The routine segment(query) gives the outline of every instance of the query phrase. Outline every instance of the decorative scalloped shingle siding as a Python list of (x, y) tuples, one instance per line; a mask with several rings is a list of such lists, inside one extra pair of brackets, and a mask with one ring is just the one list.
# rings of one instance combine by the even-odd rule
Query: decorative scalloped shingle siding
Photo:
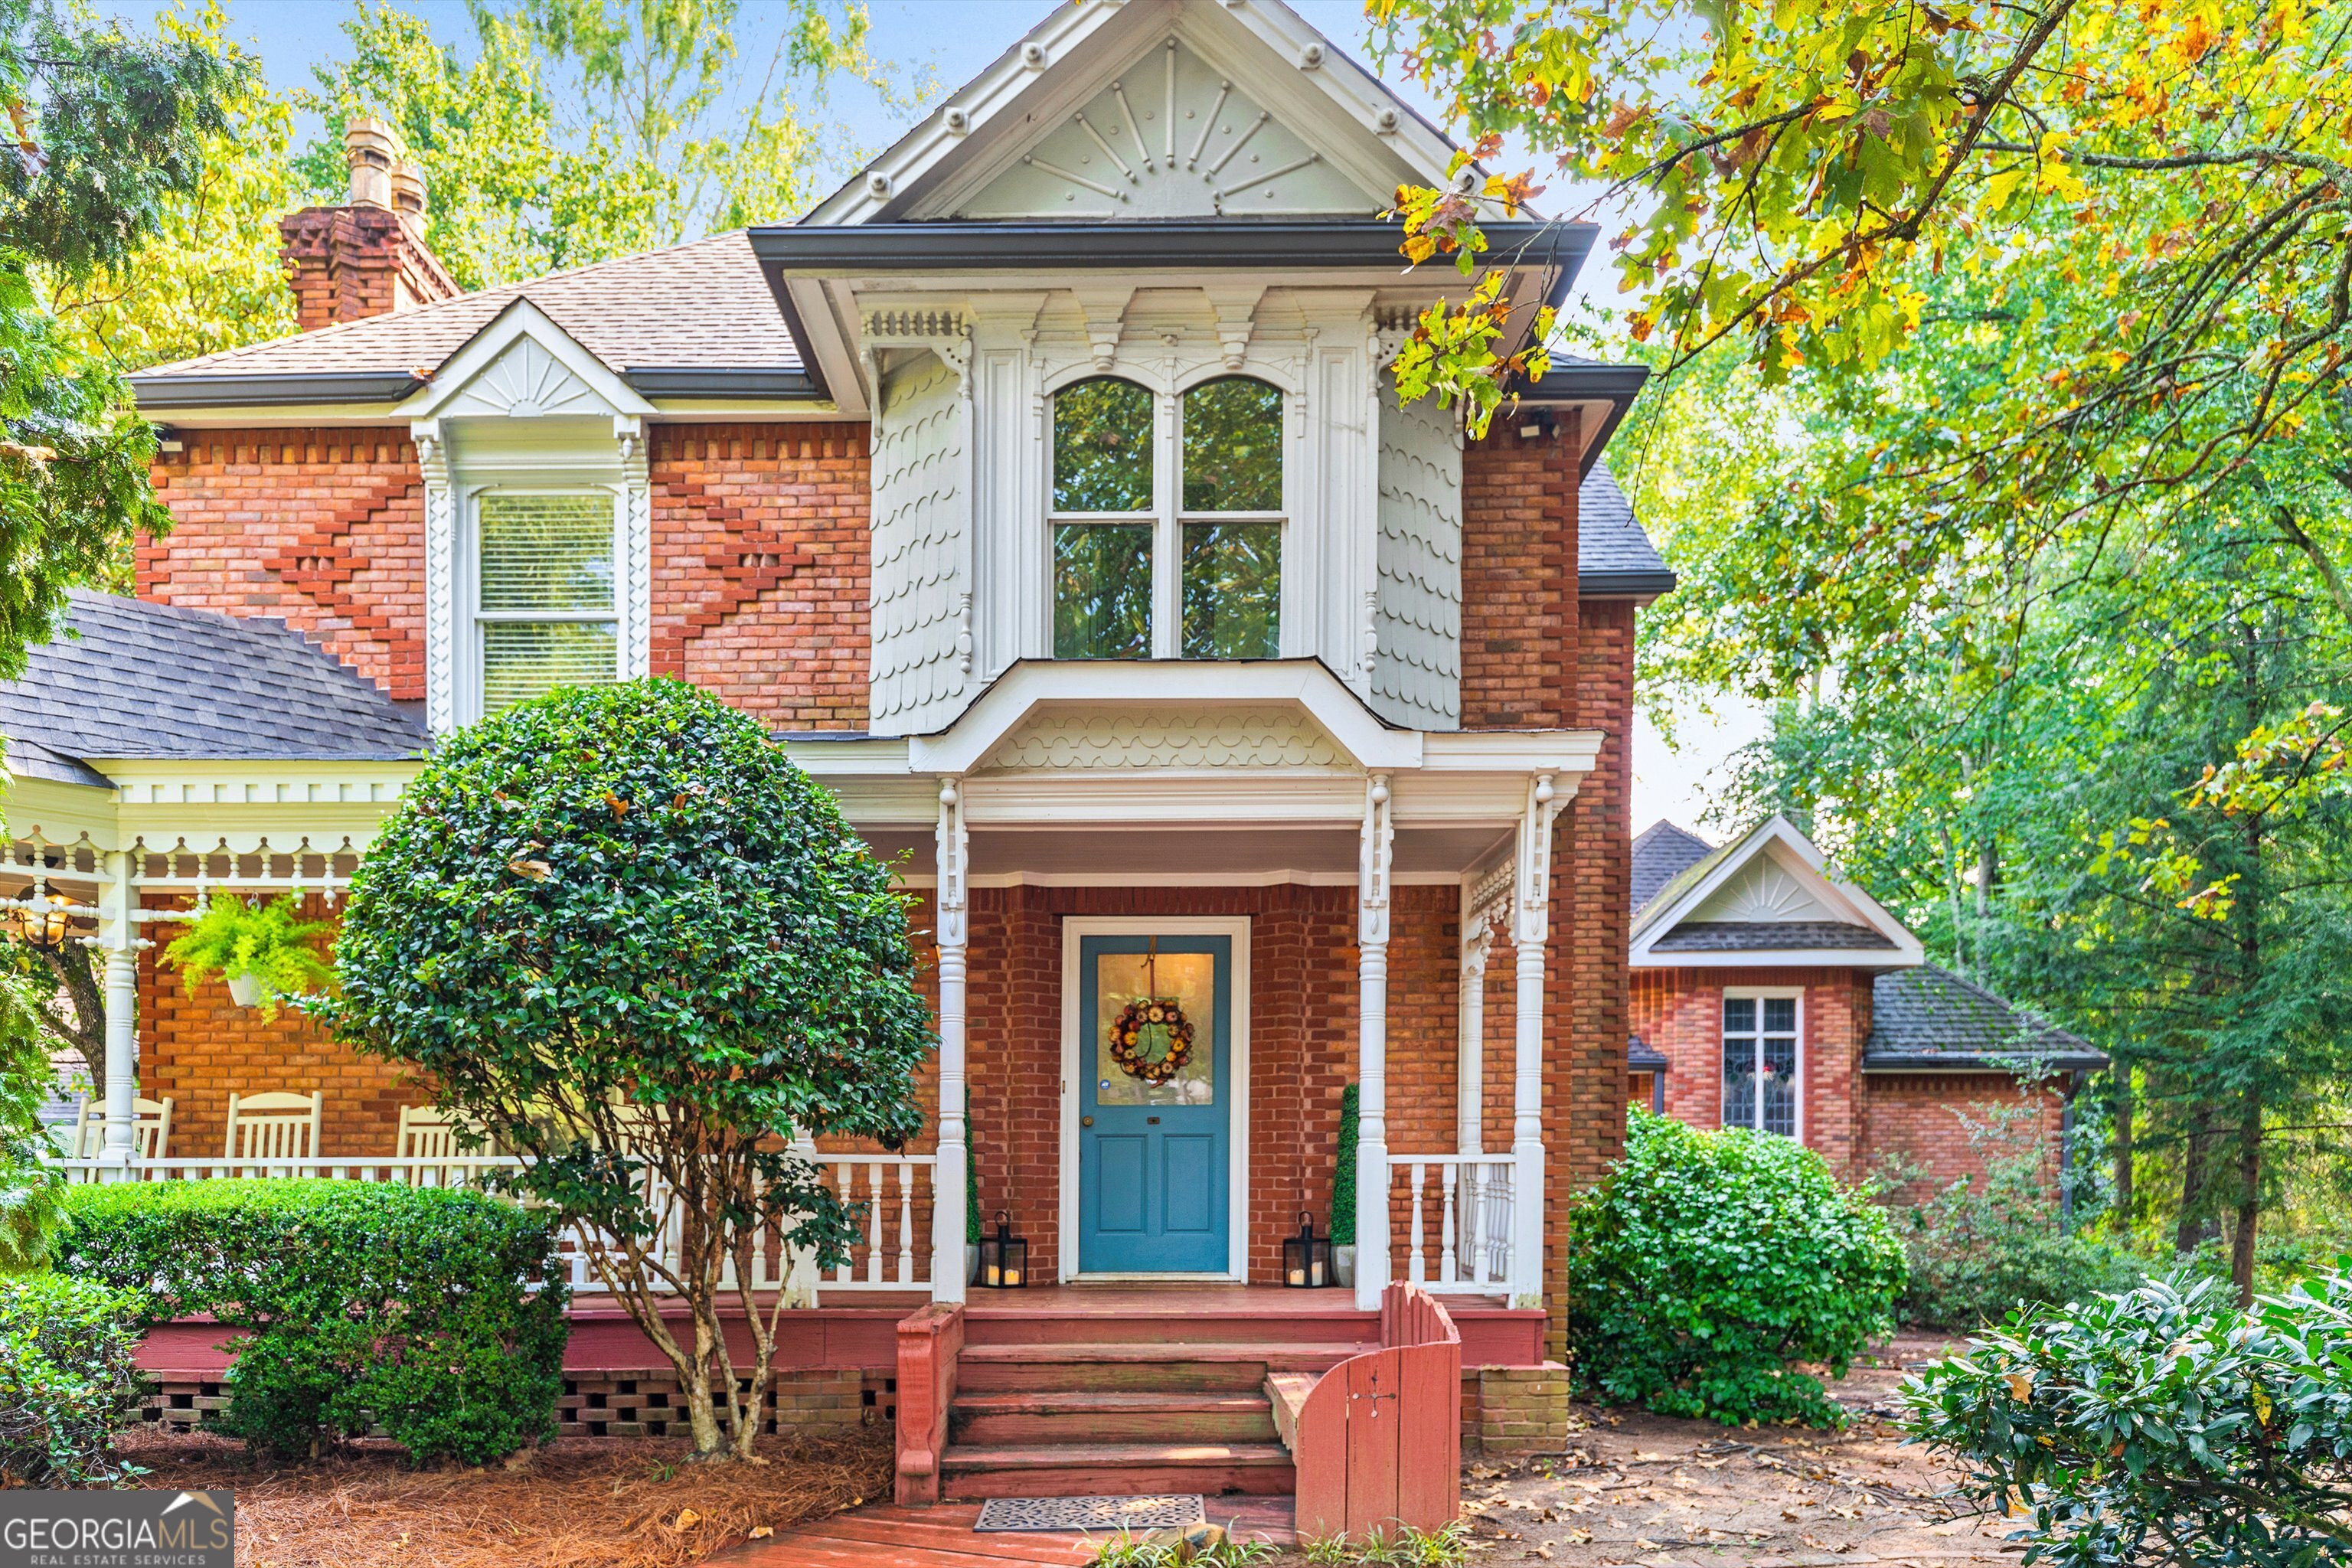
[(885, 411), (875, 457), (871, 726), (877, 734), (920, 733), (950, 721), (966, 679), (956, 647), (970, 589), (962, 563), (969, 515), (957, 378), (940, 361), (928, 353), (885, 381)]
[(1384, 385), (1381, 418), (1379, 463), (1378, 643), (1371, 686), (1371, 704), (1384, 718), (1417, 728), (1452, 731), (1460, 725), (1462, 586), (1461, 446), (1454, 419), (1427, 399), (1400, 410), (1391, 389)]

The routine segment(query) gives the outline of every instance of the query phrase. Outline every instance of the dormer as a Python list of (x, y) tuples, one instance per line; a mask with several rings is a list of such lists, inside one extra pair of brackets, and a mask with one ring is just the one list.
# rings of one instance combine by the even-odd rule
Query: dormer
[[(798, 225), (752, 232), (807, 360), (840, 406), (872, 419), (875, 450), (871, 729), (886, 735), (937, 732), (1017, 661), (1318, 659), (1387, 721), (1423, 731), (1460, 726), (1462, 442), (1456, 418), (1432, 406), (1398, 407), (1385, 371), (1423, 307), (1463, 283), (1451, 268), (1403, 272), (1395, 226), (1381, 216), (1398, 184), (1446, 182), (1451, 145), (1285, 6), (1194, 0), (1063, 7)], [(1497, 251), (1521, 247), (1511, 286), (1526, 302), (1563, 293), (1591, 239), (1586, 226), (1502, 225)]]

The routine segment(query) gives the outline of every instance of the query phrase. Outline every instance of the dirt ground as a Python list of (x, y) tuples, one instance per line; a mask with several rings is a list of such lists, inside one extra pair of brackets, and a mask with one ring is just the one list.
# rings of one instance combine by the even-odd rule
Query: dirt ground
[(1499, 1467), (1474, 1464), (1465, 1479), (1465, 1508), (1474, 1524), (1473, 1563), (1549, 1563), (1567, 1568), (1695, 1568), (1704, 1564), (1761, 1568), (1877, 1563), (1957, 1568), (2015, 1562), (2015, 1548), (2002, 1549), (2013, 1524), (1999, 1517), (1958, 1516), (1959, 1502), (1944, 1496), (1954, 1478), (1918, 1449), (1901, 1447), (1894, 1393), (1906, 1370), (1944, 1353), (1943, 1341), (1906, 1335), (1832, 1387), (1855, 1419), (1842, 1434), (1779, 1427), (1748, 1430), (1580, 1405), (1566, 1460)]

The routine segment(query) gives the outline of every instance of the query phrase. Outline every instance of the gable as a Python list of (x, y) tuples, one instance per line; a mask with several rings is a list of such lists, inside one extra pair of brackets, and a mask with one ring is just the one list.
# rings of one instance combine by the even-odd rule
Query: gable
[(1766, 852), (1747, 862), (1684, 919), (1707, 922), (1793, 923), (1798, 922), (1850, 922), (1850, 916), (1843, 910), (1834, 910), (1817, 893), (1818, 873), (1806, 878), (1780, 861), (1769, 846)]
[(1016, 163), (955, 205), (948, 216), (965, 219), (1158, 218), (1222, 216), (1370, 216), (1386, 205), (1331, 164), (1277, 114), (1172, 36), (1134, 61), (1088, 100), (1022, 152)]
[[(1779, 963), (1802, 958), (1891, 968), (1916, 965), (1924, 956), (1919, 942), (1861, 888), (1828, 877), (1821, 851), (1783, 817), (1777, 815), (1720, 848), (1705, 854), (1665, 882), (1637, 911), (1630, 946), (1630, 962), (1635, 968)], [(1704, 843), (1662, 823), (1643, 837), (1654, 858), (1663, 849), (1680, 858)]]

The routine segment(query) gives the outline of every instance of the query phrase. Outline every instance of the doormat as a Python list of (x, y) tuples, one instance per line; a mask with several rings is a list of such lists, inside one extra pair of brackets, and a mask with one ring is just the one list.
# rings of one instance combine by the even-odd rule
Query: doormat
[(1206, 1523), (1204, 1500), (1201, 1494), (1166, 1494), (1128, 1497), (1084, 1497), (988, 1500), (974, 1528), (976, 1531), (1107, 1531), (1178, 1529)]

